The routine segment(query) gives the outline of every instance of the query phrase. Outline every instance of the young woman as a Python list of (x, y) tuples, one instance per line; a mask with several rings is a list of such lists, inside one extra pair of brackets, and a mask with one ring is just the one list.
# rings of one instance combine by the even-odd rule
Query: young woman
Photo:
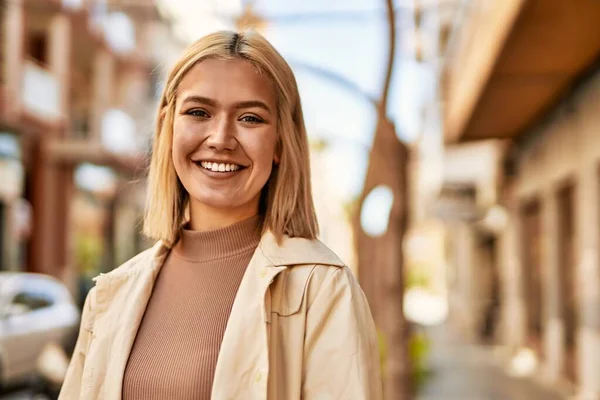
[(218, 32), (204, 37), (191, 46), (171, 71), (161, 100), (149, 174), (148, 205), (143, 231), (159, 243), (97, 280), (86, 300), (77, 344), (61, 393), (60, 399), (184, 400), (189, 399), (381, 399), (380, 365), (375, 328), (366, 299), (349, 269), (317, 239), (318, 227), (311, 196), (308, 144), (297, 85), (292, 71), (277, 51), (261, 36), (255, 33)]

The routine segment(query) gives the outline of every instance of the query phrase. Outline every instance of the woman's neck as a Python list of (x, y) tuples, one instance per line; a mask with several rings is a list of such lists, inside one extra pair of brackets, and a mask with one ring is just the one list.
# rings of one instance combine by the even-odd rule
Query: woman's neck
[(195, 231), (206, 231), (224, 228), (253, 217), (258, 214), (258, 205), (250, 207), (247, 205), (242, 207), (230, 209), (221, 209), (208, 206), (202, 203), (192, 201), (190, 204), (190, 216), (189, 229)]

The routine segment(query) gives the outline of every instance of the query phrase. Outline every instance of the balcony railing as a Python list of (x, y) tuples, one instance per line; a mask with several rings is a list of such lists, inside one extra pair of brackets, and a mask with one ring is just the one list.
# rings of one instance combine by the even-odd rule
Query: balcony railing
[(49, 71), (31, 60), (26, 60), (24, 63), (22, 83), (22, 98), (24, 110), (36, 117), (54, 122), (58, 120), (61, 116), (60, 103), (60, 86), (56, 77)]

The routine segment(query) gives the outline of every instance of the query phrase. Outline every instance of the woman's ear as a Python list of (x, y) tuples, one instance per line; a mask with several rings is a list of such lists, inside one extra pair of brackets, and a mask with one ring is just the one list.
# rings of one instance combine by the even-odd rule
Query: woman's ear
[(273, 161), (275, 165), (279, 165), (280, 161), (280, 158), (278, 154), (275, 154), (273, 160)]

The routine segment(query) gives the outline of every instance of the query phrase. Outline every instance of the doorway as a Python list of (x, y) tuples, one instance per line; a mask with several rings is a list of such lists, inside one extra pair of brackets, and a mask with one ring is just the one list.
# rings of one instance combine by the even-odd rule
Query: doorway
[(493, 343), (495, 339), (500, 313), (501, 300), (500, 295), (500, 278), (497, 260), (497, 238), (491, 235), (484, 235), (479, 244), (481, 257), (480, 272), (482, 280), (484, 303), (480, 332), (481, 340), (485, 343)]
[(524, 296), (526, 312), (527, 330), (526, 328), (527, 338), (526, 336), (527, 345), (535, 351), (542, 360), (544, 356), (543, 345), (543, 294), (542, 289), (543, 275), (543, 269), (541, 256), (542, 242), (542, 217), (541, 213), (542, 207), (537, 199), (526, 204), (522, 209), (522, 239), (523, 246), (522, 250), (524, 286)]
[(561, 315), (564, 326), (564, 340), (563, 344), (565, 353), (565, 376), (574, 383), (578, 382), (577, 370), (576, 341), (578, 319), (578, 304), (576, 282), (576, 270), (577, 266), (576, 253), (575, 210), (575, 190), (574, 185), (568, 185), (557, 192), (558, 214), (558, 253), (561, 308)]

